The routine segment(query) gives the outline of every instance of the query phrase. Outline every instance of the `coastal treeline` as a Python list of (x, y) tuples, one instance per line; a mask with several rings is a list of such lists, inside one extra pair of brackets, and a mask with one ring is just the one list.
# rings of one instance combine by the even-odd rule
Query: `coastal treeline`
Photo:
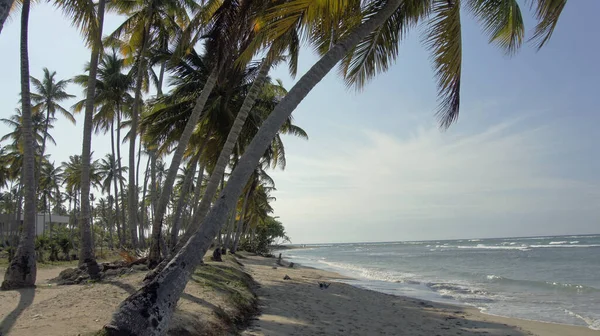
[[(94, 277), (100, 270), (96, 260), (96, 247), (136, 249), (148, 249), (147, 263), (151, 270), (144, 286), (121, 304), (105, 329), (106, 334), (157, 335), (165, 334), (176, 303), (194, 269), (213, 243), (234, 252), (241, 246), (258, 247), (257, 233), (285, 236), (281, 223), (271, 216), (274, 184), (267, 170), (285, 166), (284, 134), (307, 138), (306, 132), (292, 121), (291, 113), (337, 63), (347, 87), (360, 90), (377, 75), (389, 69), (396, 60), (400, 43), (413, 28), (421, 27), (425, 47), (430, 51), (439, 95), (438, 119), (442, 128), (447, 128), (458, 118), (460, 103), (462, 44), (461, 21), (466, 12), (477, 19), (490, 42), (512, 56), (526, 40), (524, 23), (518, 0), (204, 0), (111, 0), (52, 0), (79, 31), (91, 54), (85, 73), (72, 79), (61, 79), (48, 69), (41, 79), (30, 78), (28, 59), (29, 46), (27, 40), (30, 0), (21, 0), (20, 6), (12, 5), (13, 15), (21, 17), (21, 82), (20, 111), (5, 120), (15, 131), (3, 137), (2, 181), (5, 187), (3, 211), (20, 223), (20, 237), (2, 286), (6, 290), (35, 284), (37, 213), (62, 213), (69, 217), (68, 225), (43, 229), (51, 246), (57, 238), (65, 236), (76, 248), (80, 267)], [(74, 153), (68, 162), (56, 163), (45, 152), (55, 118), (72, 118), (72, 113), (83, 113), (83, 142), (81, 153)], [(530, 40), (537, 49), (545, 45), (553, 32), (567, 0), (534, 0), (528, 2), (537, 22)], [(321, 57), (289, 90), (268, 76), (272, 68), (285, 65), (293, 76), (297, 75), (299, 52), (310, 45)], [(111, 154), (93, 159), (92, 132), (105, 133), (111, 138)], [(71, 108), (60, 104), (73, 94), (65, 91), (69, 80), (82, 86), (85, 97)], [(104, 14), (108, 12), (120, 14), (124, 22), (113, 31), (103, 31)], [(5, 20), (5, 10), (0, 5), (0, 28)]]

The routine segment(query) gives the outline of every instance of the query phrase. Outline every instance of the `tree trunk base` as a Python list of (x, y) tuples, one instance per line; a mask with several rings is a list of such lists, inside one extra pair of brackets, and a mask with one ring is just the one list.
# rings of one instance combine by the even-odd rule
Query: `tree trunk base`
[(26, 256), (13, 259), (6, 271), (4, 280), (0, 288), (3, 290), (10, 290), (35, 287), (36, 271), (35, 258), (29, 258)]
[[(161, 322), (166, 313), (173, 308), (171, 302), (165, 306), (158, 302), (158, 292), (160, 289), (159, 283), (153, 282), (142, 288), (122, 302), (117, 310), (118, 314), (113, 315), (111, 323), (104, 326), (104, 330), (108, 336), (141, 336), (164, 335), (166, 331), (160, 328), (166, 326)], [(152, 332), (148, 333), (147, 326), (152, 326)], [(137, 332), (143, 330), (143, 335)]]

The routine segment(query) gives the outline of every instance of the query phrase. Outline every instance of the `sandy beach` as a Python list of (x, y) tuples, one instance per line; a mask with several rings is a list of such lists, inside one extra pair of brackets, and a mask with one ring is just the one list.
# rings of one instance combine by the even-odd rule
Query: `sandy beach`
[[(247, 336), (312, 335), (394, 335), (435, 336), (464, 335), (517, 336), (528, 335), (551, 336), (599, 336), (600, 332), (583, 327), (546, 323), (486, 315), (475, 309), (429, 302), (415, 299), (389, 295), (359, 288), (339, 282), (343, 277), (338, 274), (296, 265), (292, 268), (276, 266), (276, 260), (249, 256), (241, 261), (247, 270), (261, 286), (257, 289), (262, 313), (243, 334)], [(318, 282), (331, 282), (329, 289), (320, 289)], [(283, 279), (286, 274), (291, 280)]]
[[(551, 336), (599, 336), (600, 332), (582, 327), (544, 323), (485, 315), (474, 309), (430, 302), (380, 293), (355, 287), (341, 282), (345, 278), (338, 274), (298, 265), (292, 268), (276, 265), (276, 259), (242, 254), (238, 260), (242, 268), (229, 255), (224, 263), (207, 262), (215, 267), (235, 267), (250, 274), (259, 285), (254, 289), (259, 301), (260, 315), (253, 317), (248, 328), (240, 332), (244, 336), (331, 335), (385, 335), (438, 336), (461, 335), (519, 336), (528, 335)], [(49, 283), (64, 267), (38, 269), (38, 288), (16, 291), (0, 292), (0, 335), (22, 336), (37, 335), (54, 336), (75, 335), (91, 335), (109, 321), (111, 314), (121, 301), (140, 286), (144, 273), (138, 272), (101, 283), (69, 286), (59, 286)], [(211, 287), (207, 281), (216, 274), (210, 273), (208, 278), (196, 277), (189, 282), (185, 292), (178, 304), (178, 312), (174, 318), (169, 335), (212, 335), (229, 335), (233, 334), (218, 317), (217, 310), (227, 309), (228, 302), (226, 293), (217, 287)], [(320, 289), (319, 282), (332, 283), (328, 289)], [(217, 281), (225, 286), (231, 281), (224, 278)], [(286, 274), (290, 279), (284, 281)]]

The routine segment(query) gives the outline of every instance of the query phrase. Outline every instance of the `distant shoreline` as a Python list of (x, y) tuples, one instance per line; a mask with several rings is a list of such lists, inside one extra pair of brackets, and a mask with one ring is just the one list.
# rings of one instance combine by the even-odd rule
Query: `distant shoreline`
[(333, 245), (356, 244), (380, 244), (403, 243), (428, 242), (441, 242), (448, 241), (471, 240), (475, 240), (496, 239), (500, 240), (511, 239), (532, 239), (537, 238), (544, 239), (542, 238), (569, 237), (573, 238), (582, 237), (587, 237), (600, 236), (600, 233), (592, 233), (590, 234), (577, 234), (555, 235), (545, 235), (523, 236), (490, 237), (475, 237), (463, 238), (441, 239), (432, 239), (410, 240), (379, 241), (346, 242), (329, 242), (317, 243), (295, 244), (289, 244), (273, 246), (271, 247), (275, 250), (282, 250), (306, 248), (323, 247)]

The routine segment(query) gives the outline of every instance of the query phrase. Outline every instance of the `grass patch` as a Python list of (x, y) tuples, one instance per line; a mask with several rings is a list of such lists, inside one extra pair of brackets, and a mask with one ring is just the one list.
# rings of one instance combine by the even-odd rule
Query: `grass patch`
[(240, 330), (247, 326), (249, 321), (258, 311), (258, 307), (257, 298), (253, 290), (257, 286), (252, 277), (243, 271), (233, 256), (225, 255), (222, 263), (208, 263), (198, 267), (192, 277), (192, 281), (204, 286), (208, 287), (225, 296), (227, 304), (225, 307), (217, 307), (214, 312), (219, 319), (233, 330)]

